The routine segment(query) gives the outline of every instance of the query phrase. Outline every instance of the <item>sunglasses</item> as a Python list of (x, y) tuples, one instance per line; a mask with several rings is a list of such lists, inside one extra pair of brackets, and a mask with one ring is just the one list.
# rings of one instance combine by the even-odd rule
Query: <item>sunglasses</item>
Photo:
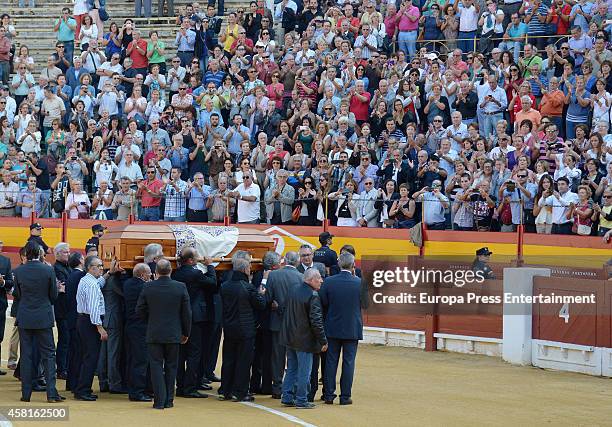
[(517, 175), (518, 178), (527, 178), (527, 175)]
[(262, 35), (268, 35), (271, 33), (267, 32), (262, 32)]
[(172, 60), (172, 63), (180, 63), (180, 60)]
[(367, 182), (363, 185), (370, 186), (374, 184), (370, 182)]
[(244, 176), (243, 179), (246, 180), (248, 179), (249, 180), (252, 178), (249, 176)]
[(180, 88), (178, 89), (180, 90), (185, 90), (188, 88), (182, 87)]
[(310, 181), (306, 181), (305, 180), (304, 185), (311, 185), (314, 184)]
[(155, 174), (155, 171), (147, 171), (147, 174)]
[(608, 199), (612, 199), (612, 195), (603, 195), (603, 198)]
[(438, 120), (437, 119), (433, 120), (433, 122), (442, 122), (442, 120)]

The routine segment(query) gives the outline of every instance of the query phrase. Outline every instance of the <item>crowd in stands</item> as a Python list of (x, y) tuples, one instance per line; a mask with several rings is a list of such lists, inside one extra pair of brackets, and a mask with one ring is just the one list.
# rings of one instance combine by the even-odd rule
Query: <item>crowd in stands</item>
[[(609, 126), (612, 103), (612, 15), (608, 13), (609, 2), (581, 0), (526, 1), (464, 0), (403, 0), (399, 2), (290, 0), (250, 2), (249, 7), (225, 12), (223, 6), (188, 4), (177, 16), (174, 43), (163, 43), (157, 31), (142, 33), (132, 18), (117, 23), (105, 10), (80, 0), (58, 12), (53, 30), (58, 34), (54, 53), (42, 64), (35, 63), (6, 14), (0, 20), (0, 158), (1, 162), (0, 216), (59, 216), (65, 210), (70, 218), (125, 219), (131, 214), (144, 221), (221, 221), (228, 215), (234, 222), (315, 225), (328, 218), (337, 226), (410, 228), (423, 221), (428, 228), (512, 232), (522, 223), (529, 233), (603, 235), (612, 228), (612, 137)], [(151, 2), (136, 1), (135, 16), (151, 15)]]

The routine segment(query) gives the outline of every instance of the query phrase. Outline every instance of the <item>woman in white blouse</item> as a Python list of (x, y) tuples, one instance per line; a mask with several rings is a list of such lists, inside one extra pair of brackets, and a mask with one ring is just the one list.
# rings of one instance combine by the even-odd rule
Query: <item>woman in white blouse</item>
[(102, 179), (99, 183), (99, 188), (93, 196), (92, 206), (94, 210), (95, 219), (104, 220), (113, 220), (113, 215), (112, 204), (114, 195), (112, 190), (110, 189), (107, 181)]
[(65, 203), (65, 209), (68, 214), (69, 219), (89, 218), (91, 203), (86, 192), (82, 190), (82, 183), (74, 179), (71, 183), (71, 187), (72, 191), (67, 195)]
[(14, 118), (14, 122), (13, 126), (15, 130), (15, 135), (18, 140), (25, 132), (27, 128), (30, 121), (33, 121), (33, 117), (29, 112), (29, 108), (27, 104), (21, 104), (19, 108), (18, 114)]
[(98, 27), (94, 24), (91, 16), (85, 15), (82, 20), (82, 23), (79, 36), (81, 49), (85, 51), (87, 47), (91, 40), (97, 40), (98, 36)]
[(142, 90), (141, 86), (134, 86), (132, 93), (132, 96), (127, 99), (125, 103), (125, 110), (124, 110), (127, 115), (127, 119), (129, 120), (133, 118), (140, 124), (144, 122), (145, 113), (147, 108), (147, 102), (146, 98), (142, 94)]

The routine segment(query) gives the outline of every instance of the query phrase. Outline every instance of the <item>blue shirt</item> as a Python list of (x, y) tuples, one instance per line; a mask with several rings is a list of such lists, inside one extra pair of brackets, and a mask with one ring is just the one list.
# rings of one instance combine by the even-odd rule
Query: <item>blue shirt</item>
[(583, 12), (592, 16), (594, 5), (595, 7), (594, 3), (588, 2), (583, 5), (581, 5), (578, 3), (573, 6), (570, 13), (570, 17), (574, 15), (574, 20), (572, 25), (574, 26), (579, 25), (582, 29), (583, 33), (587, 33), (589, 29), (589, 21), (586, 20), (584, 16), (580, 14), (576, 14), (576, 11), (581, 8)]
[(208, 84), (210, 82), (214, 82), (216, 87), (219, 88), (222, 84), (223, 80), (225, 76), (225, 72), (219, 70), (216, 72), (209, 71), (205, 73), (204, 77), (203, 86)]
[(207, 185), (203, 185), (201, 191), (196, 188), (192, 188), (187, 195), (189, 199), (188, 207), (192, 210), (197, 210), (199, 211), (206, 210), (206, 202), (211, 193), (211, 188)]
[(171, 161), (172, 167), (180, 168), (182, 170), (187, 170), (189, 158), (189, 151), (186, 147), (182, 147), (178, 150), (171, 148), (168, 152), (168, 159)]
[(528, 33), (529, 30), (528, 25), (521, 21), (518, 25), (510, 25), (508, 28), (508, 33), (509, 37), (513, 38), (517, 37), (521, 37)]
[[(69, 27), (69, 25), (76, 29), (76, 20), (70, 16), (67, 23), (62, 19), (57, 33), (57, 37), (58, 41), (69, 42), (73, 42), (75, 37), (74, 30)], [(54, 23), (57, 24), (58, 20)]]
[(432, 224), (445, 222), (445, 208), (442, 203), (442, 201), (448, 202), (448, 198), (442, 194), (438, 197), (432, 192), (425, 192), (418, 197), (418, 201), (422, 201), (424, 206), (423, 209), (423, 219), (426, 224)]
[[(236, 129), (235, 125), (231, 125), (226, 132), (223, 139), (227, 142), (227, 148), (229, 153), (236, 155), (241, 153), (240, 144), (242, 142), (243, 138), (238, 129)], [(241, 124), (240, 130), (249, 134), (249, 128)], [(233, 129), (233, 134), (231, 133)]]
[(194, 51), (194, 49), (196, 34), (193, 30), (190, 29), (186, 31), (186, 36), (184, 36), (179, 32), (176, 37), (176, 41), (175, 41), (178, 51)]

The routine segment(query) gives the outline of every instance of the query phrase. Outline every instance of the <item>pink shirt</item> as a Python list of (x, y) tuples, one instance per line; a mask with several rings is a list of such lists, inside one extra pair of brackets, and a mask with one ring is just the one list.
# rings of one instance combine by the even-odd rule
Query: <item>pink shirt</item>
[(408, 15), (419, 18), (420, 14), (419, 8), (413, 5), (413, 6), (401, 15), (399, 21), (398, 27), (400, 31), (414, 31), (418, 30), (419, 25), (419, 21), (417, 18), (413, 23), (408, 17)]

